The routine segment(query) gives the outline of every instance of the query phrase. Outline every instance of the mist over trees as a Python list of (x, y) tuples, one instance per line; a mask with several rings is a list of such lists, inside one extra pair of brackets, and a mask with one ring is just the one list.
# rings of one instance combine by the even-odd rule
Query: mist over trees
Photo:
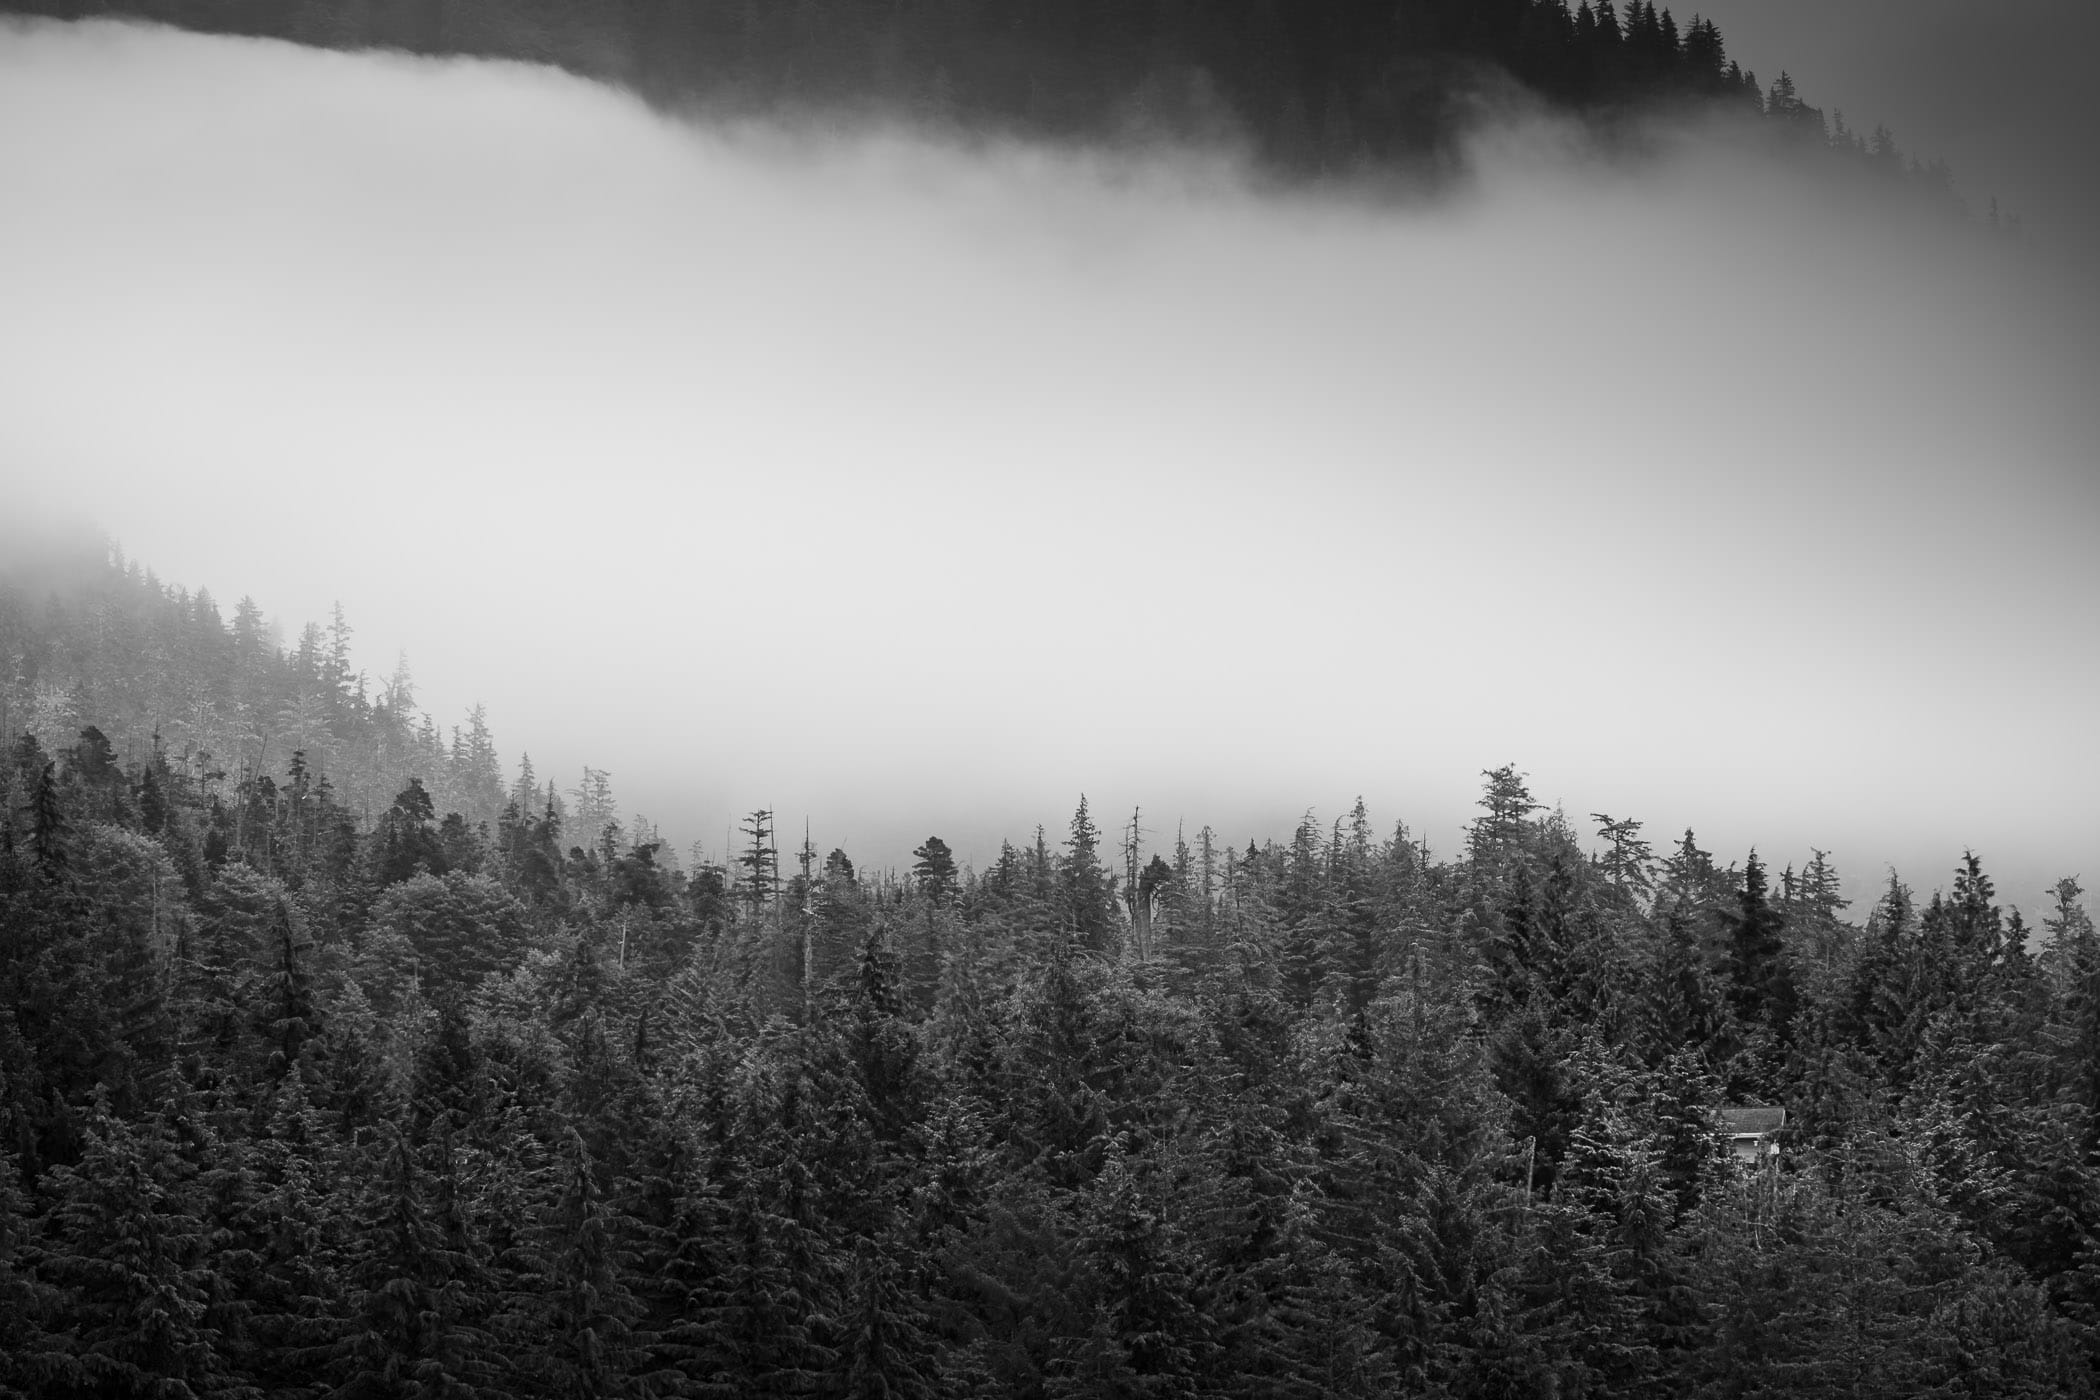
[[(259, 618), (110, 558), (0, 585), (0, 1360), (0, 1393), (25, 1395), (526, 1396), (2065, 1395), (2091, 1393), (2099, 1344), (2100, 941), (2072, 878), (2030, 928), (1972, 853), (1929, 895), (1894, 877), (1869, 908), (1849, 906), (1824, 855), (1778, 869), (1756, 850), (1722, 856), (1621, 814), (1544, 811), (1513, 765), (1489, 770), (1463, 847), (1444, 853), (1358, 806), (1263, 839), (1075, 807), (974, 869), (929, 834), (905, 871), (870, 870), (754, 811), (721, 857), (680, 865), (593, 769), (566, 791), (498, 754), (478, 716), (446, 735), (414, 711), (406, 672), (381, 689), (349, 671), (344, 616), (280, 646)], [(1745, 1168), (1728, 1152), (1716, 1111), (1759, 1103), (1789, 1110), (1776, 1164)]]
[(1288, 175), (1449, 170), (1460, 158), (1460, 140), (1483, 115), (1527, 102), (1603, 121), (1665, 107), (1761, 115), (1794, 146), (1825, 146), (1886, 174), (1907, 175), (1932, 199), (1953, 201), (1948, 169), (1904, 158), (1884, 126), (1863, 135), (1807, 101), (1784, 72), (1766, 86), (1731, 58), (1719, 27), (1695, 15), (1684, 20), (1648, 0), (1466, 0), (1322, 0), (1318, 3), (1189, 4), (1184, 0), (883, 0), (808, 0), (758, 5), (741, 0), (309, 0), (296, 4), (229, 3), (225, 0), (8, 0), (0, 9), (65, 18), (127, 15), (205, 32), (267, 36), (333, 49), (371, 48), (540, 62), (628, 88), (672, 109), (732, 114), (881, 112), (968, 133), (1099, 142), (1236, 140), (1267, 170)]

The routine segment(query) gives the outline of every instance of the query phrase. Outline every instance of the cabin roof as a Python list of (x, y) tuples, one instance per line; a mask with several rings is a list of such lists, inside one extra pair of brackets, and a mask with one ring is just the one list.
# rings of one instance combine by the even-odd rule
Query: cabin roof
[(1733, 1136), (1763, 1135), (1777, 1132), (1784, 1126), (1786, 1109), (1769, 1107), (1722, 1108), (1717, 1115), (1723, 1130)]

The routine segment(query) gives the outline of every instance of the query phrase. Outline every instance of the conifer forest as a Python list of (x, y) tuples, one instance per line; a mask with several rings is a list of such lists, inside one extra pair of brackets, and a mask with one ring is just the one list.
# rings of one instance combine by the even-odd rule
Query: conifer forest
[[(1085, 802), (974, 870), (929, 834), (907, 870), (868, 870), (753, 811), (728, 858), (683, 868), (646, 827), (623, 829), (604, 773), (564, 782), (502, 763), (480, 712), (442, 735), (403, 672), (378, 691), (345, 667), (343, 616), (279, 648), (245, 599), (232, 614), (115, 556), (0, 593), (8, 747), (0, 795), (0, 1386), (18, 1396), (1750, 1396), (2058, 1396), (2091, 1393), (2100, 1303), (2100, 942), (2070, 878), (2037, 928), (2004, 913), (1973, 855), (1927, 898), (1895, 878), (1870, 908), (1849, 907), (1823, 857), (1781, 871), (1613, 816), (1542, 813), (1515, 767), (1489, 770), (1464, 848), (1440, 852), (1362, 809), (1247, 844), (1205, 828), (1153, 849)], [(1722, 1108), (1783, 1106), (1777, 1153), (1746, 1166), (1719, 1130)]]
[[(4, 1400), (734, 1400), (738, 1397), (1575, 1400), (2092, 1396), (2100, 1387), (2100, 947), (2079, 871), (2062, 871), (2045, 908), (2013, 910), (1977, 853), (1855, 887), (1824, 851), (1789, 860), (1540, 800), (1522, 751), (1454, 757), (1480, 788), (1462, 843), (1435, 849), (1402, 811), (1309, 811), (1292, 831), (1229, 830), (1072, 800), (978, 861), (976, 830), (928, 830), (906, 866), (808, 837), (802, 812), (748, 811), (722, 849), (680, 848), (620, 805), (607, 771), (539, 771), (479, 706), (451, 721), (428, 714), (406, 663), (383, 679), (358, 667), (344, 609), (286, 639), (248, 597), (231, 606), (103, 543), (0, 561), (0, 1388)], [(998, 139), (1115, 144), (1233, 134), (1264, 181), (1450, 172), (1477, 103), (1515, 95), (1638, 144), (1636, 115), (1716, 110), (1934, 218), (1961, 209), (1948, 168), (1833, 122), (1783, 75), (1746, 72), (1712, 23), (1634, 0), (885, 0), (137, 0), (114, 4), (4, 4), (7, 25), (116, 17), (306, 45), (551, 64), (678, 114), (880, 109)], [(1585, 369), (1640, 413), (1643, 362)], [(1732, 406), (1712, 434), (1752, 431)]]

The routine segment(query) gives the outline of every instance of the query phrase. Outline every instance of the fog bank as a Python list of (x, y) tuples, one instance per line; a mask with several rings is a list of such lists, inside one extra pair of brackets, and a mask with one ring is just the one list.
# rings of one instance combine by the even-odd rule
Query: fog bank
[(484, 700), (504, 754), (568, 779), (589, 762), (682, 847), (761, 805), (868, 863), (897, 861), (931, 830), (979, 861), (1088, 796), (1105, 826), (1139, 803), (1166, 840), (1180, 816), (1243, 842), (1365, 799), (1449, 849), (1487, 767), (1515, 760), (1545, 800), (1645, 819), (1659, 844), (1689, 823), (1726, 859), (1757, 845), (1776, 866), (1821, 847), (1863, 885), (1892, 863), (1926, 889), (1971, 845), (2022, 905), (2061, 873), (2100, 874), (2091, 808), (2100, 762), (2089, 716), (2100, 669), (2093, 297), (2044, 263), (1712, 135), (1678, 138), (1643, 165), (1586, 156), (1570, 133), (1518, 122), (1482, 137), (1474, 182), (1433, 204), (1251, 191), (1222, 158), (1100, 159), (1006, 146), (972, 151), (886, 129), (821, 139), (680, 124), (580, 80), (522, 66), (326, 53), (131, 26), (0, 26), (0, 470), (10, 500), (92, 516), (165, 578), (256, 599), (292, 633), (341, 599), (375, 677), (404, 649), (441, 723)]

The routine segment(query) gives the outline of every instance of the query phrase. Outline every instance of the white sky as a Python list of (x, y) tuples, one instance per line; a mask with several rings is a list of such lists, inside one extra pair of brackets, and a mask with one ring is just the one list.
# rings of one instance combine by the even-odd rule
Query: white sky
[(587, 761), (682, 848), (762, 804), (865, 863), (899, 862), (930, 831), (979, 862), (1041, 821), (1058, 837), (1081, 790), (1109, 830), (1139, 803), (1162, 840), (1208, 821), (1240, 844), (1367, 800), (1450, 850), (1486, 767), (1515, 761), (1545, 801), (1643, 819), (1659, 846), (1690, 824), (1725, 861), (1756, 845), (1776, 867), (1823, 846), (1865, 894), (1891, 864), (1929, 889), (1970, 845), (2030, 912), (2058, 874), (2100, 879), (2093, 700), (2100, 671), (2095, 314), (2087, 280), (1706, 143), (1639, 170), (1569, 161), (1564, 137), (1528, 128), (1486, 141), (1475, 186), (1434, 206), (1252, 195), (1218, 162), (1101, 163), (1009, 149), (971, 155), (882, 133), (818, 142), (679, 126), (581, 81), (519, 67), (345, 56), (141, 28), (0, 28), (0, 476), (34, 509), (90, 513), (165, 578), (259, 601), (291, 634), (341, 599), (375, 677), (403, 647), (441, 723), (485, 700), (503, 754), (570, 781)]

